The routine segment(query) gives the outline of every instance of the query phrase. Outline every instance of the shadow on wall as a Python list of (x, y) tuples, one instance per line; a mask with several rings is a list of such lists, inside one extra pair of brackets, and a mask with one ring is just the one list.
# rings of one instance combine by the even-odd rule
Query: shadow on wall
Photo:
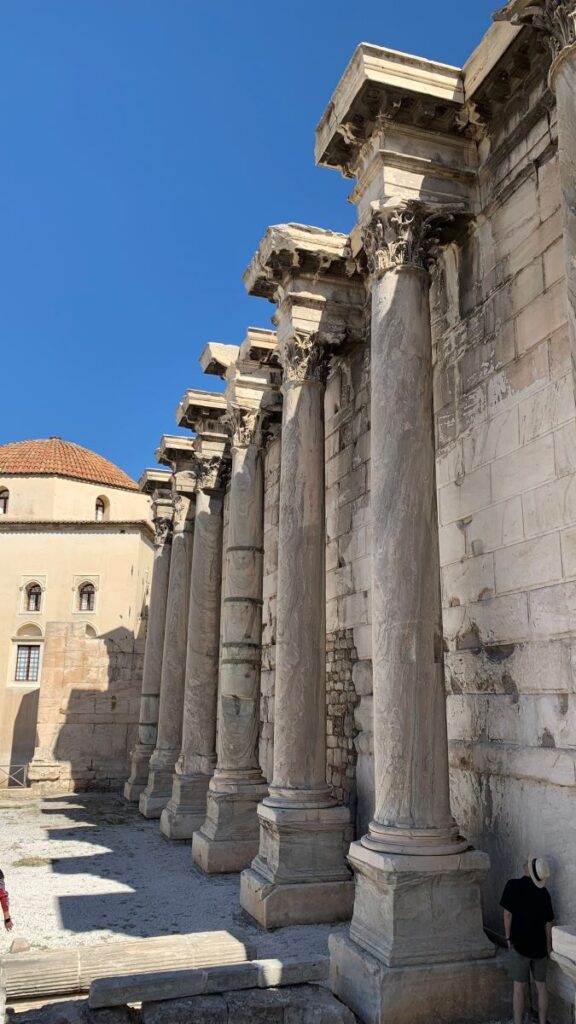
[(46, 792), (117, 788), (123, 784), (127, 775), (130, 750), (136, 740), (143, 666), (144, 639), (125, 629), (118, 628), (100, 636), (88, 635), (85, 624), (49, 623), (46, 630), (46, 640), (38, 710), (37, 743), (29, 771), (29, 784)]

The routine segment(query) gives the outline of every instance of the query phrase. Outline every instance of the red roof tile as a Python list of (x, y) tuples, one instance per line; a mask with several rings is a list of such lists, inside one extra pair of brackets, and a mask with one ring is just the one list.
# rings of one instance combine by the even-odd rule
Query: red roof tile
[(58, 476), (132, 490), (138, 490), (138, 484), (111, 462), (99, 455), (76, 444), (54, 437), (47, 439), (40, 439), (15, 442), (0, 446), (0, 475), (27, 475)]

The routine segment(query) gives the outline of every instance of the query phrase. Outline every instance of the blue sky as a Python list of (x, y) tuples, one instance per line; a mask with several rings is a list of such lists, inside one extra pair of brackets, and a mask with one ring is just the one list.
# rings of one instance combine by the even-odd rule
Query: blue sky
[(3, 158), (0, 167), (0, 330), (1, 369), (0, 442), (56, 434), (98, 451), (136, 477), (150, 464), (161, 433), (175, 431), (174, 408), (186, 387), (211, 387), (196, 361), (208, 339), (239, 344), (248, 325), (268, 326), (273, 307), (244, 293), (240, 277), (268, 224), (293, 220), (346, 231), (354, 224), (354, 208), (346, 201), (351, 185), (334, 172), (313, 165), (314, 129), (357, 42), (367, 41), (458, 65), (463, 63), (489, 25), (498, 0), (411, 0), (392, 4), (387, 0), (292, 0), (288, 4), (254, 0), (3, 0), (0, 22), (0, 102)]

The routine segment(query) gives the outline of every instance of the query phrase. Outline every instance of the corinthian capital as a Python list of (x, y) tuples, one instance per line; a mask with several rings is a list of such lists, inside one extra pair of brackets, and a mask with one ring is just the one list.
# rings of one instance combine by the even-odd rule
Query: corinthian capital
[(462, 214), (465, 208), (456, 206), (441, 206), (433, 207), (415, 200), (409, 200), (393, 205), (376, 207), (369, 222), (361, 230), (370, 276), (377, 277), (390, 270), (406, 267), (428, 269), (438, 255), (440, 244), (438, 232), (443, 225), (452, 221), (457, 214)]
[(171, 540), (172, 532), (172, 520), (164, 516), (163, 516), (161, 517), (155, 517), (153, 521), (155, 534), (154, 539), (155, 545), (159, 548)]
[(314, 381), (324, 384), (327, 377), (330, 359), (332, 354), (329, 347), (320, 343), (317, 332), (310, 334), (300, 331), (294, 331), (289, 340), (282, 344), (280, 353), (284, 374), (284, 381), (288, 383), (303, 383), (309, 381)]
[(546, 41), (554, 58), (558, 57), (564, 49), (576, 43), (576, 0), (511, 0), (503, 8), (494, 14), (494, 20), (501, 21), (508, 21), (514, 25), (526, 24), (543, 33)]
[(222, 458), (218, 455), (203, 457), (196, 455), (194, 462), (192, 471), (196, 479), (197, 486), (204, 490), (213, 490), (218, 488), (219, 484), (219, 477), (222, 466)]
[(230, 406), (227, 411), (225, 418), (225, 423), (229, 427), (231, 435), (232, 447), (237, 448), (246, 448), (253, 444), (259, 444), (259, 433), (257, 429), (259, 409), (246, 409), (234, 406)]

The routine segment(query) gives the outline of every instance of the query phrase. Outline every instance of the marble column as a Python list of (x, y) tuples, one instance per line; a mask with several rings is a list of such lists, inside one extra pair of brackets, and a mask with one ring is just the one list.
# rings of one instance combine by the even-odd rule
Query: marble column
[(184, 695), (190, 574), (194, 533), (194, 506), (190, 496), (179, 494), (175, 500), (174, 524), (166, 611), (157, 737), (156, 747), (150, 759), (150, 768), (147, 786), (140, 796), (139, 807), (141, 813), (148, 818), (159, 818), (172, 793), (172, 778), (181, 747), (181, 741)]
[(262, 450), (256, 430), (257, 411), (233, 409), (231, 413), (232, 437), (232, 465), (229, 498), (229, 513), (226, 555), (219, 693), (217, 767), (209, 785), (206, 818), (201, 828), (193, 834), (192, 853), (194, 862), (207, 873), (239, 871), (248, 864), (256, 852), (258, 844), (257, 804), (268, 792), (258, 761), (262, 614), (263, 509), (264, 497)]
[[(172, 504), (167, 502), (161, 504), (157, 503), (157, 514), (154, 518), (155, 536), (155, 550), (146, 636), (138, 736), (138, 741), (131, 755), (131, 772), (124, 788), (124, 796), (128, 801), (138, 802), (148, 780), (149, 762), (156, 745), (163, 649), (172, 543)], [(166, 515), (165, 505), (169, 505), (169, 516)]]
[(241, 905), (265, 927), (345, 919), (350, 915), (354, 888), (345, 861), (345, 834), (349, 825), (349, 811), (335, 803), (326, 781), (325, 582), (324, 390), (329, 353), (316, 336), (298, 332), (280, 347), (284, 369), (278, 565), (274, 755), (273, 779), (269, 795), (257, 810), (261, 825), (259, 853), (241, 879)]
[[(436, 496), (432, 385), (432, 351), (429, 302), (428, 243), (438, 229), (440, 212), (411, 201), (397, 206), (380, 208), (363, 234), (372, 282), (371, 356), (371, 501), (373, 517), (372, 577), (375, 810), (368, 834), (350, 847), (349, 859), (356, 873), (356, 894), (350, 935), (331, 938), (332, 985), (336, 993), (362, 1016), (367, 1004), (384, 1005), (401, 979), (387, 968), (427, 965), (411, 975), (414, 990), (431, 983), (430, 964), (484, 960), (495, 952), (483, 933), (480, 886), (490, 864), (487, 855), (469, 849), (450, 811)], [(399, 1008), (398, 1020), (409, 1019)]]
[(182, 738), (182, 747), (173, 778), (172, 795), (161, 816), (160, 830), (170, 839), (189, 839), (205, 820), (208, 785), (216, 764), (216, 723), (220, 626), (220, 604), (222, 545), (222, 494), (216, 489), (217, 479), (206, 479), (209, 474), (216, 476), (217, 469), (199, 461), (199, 487), (196, 493), (195, 523), (190, 592)]

